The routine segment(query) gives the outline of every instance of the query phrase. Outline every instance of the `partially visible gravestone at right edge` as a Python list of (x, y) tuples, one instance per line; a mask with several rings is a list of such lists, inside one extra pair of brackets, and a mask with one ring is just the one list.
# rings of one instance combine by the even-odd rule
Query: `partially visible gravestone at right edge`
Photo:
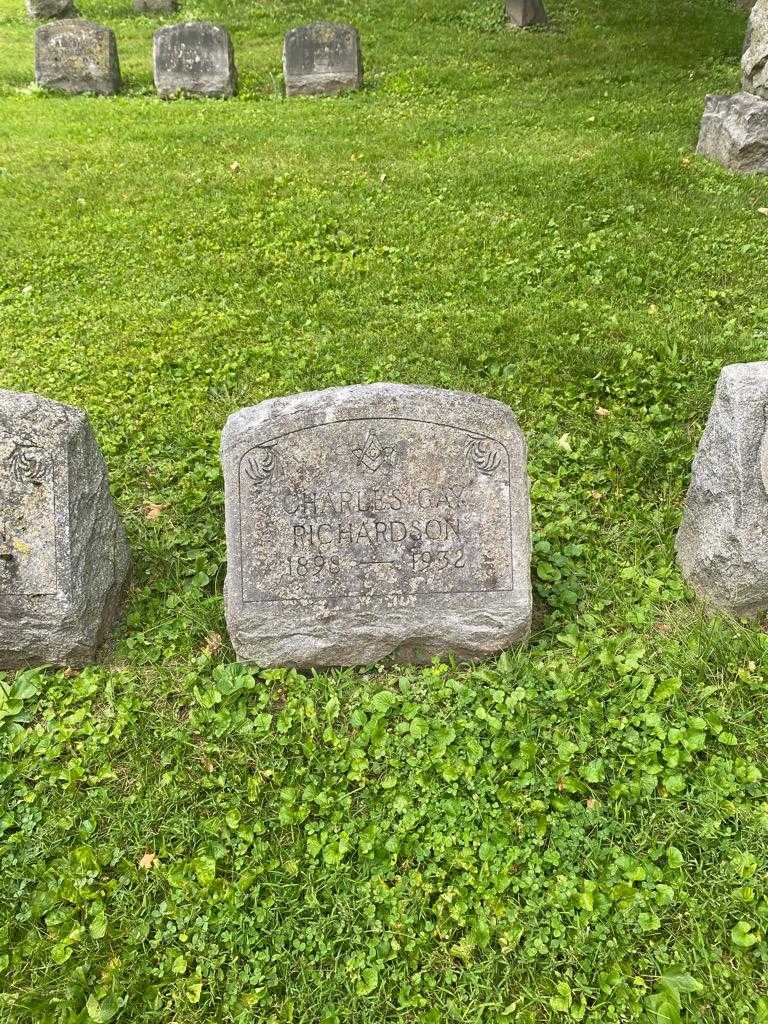
[(319, 22), (291, 30), (285, 37), (283, 51), (283, 63), (286, 91), (287, 96), (306, 95), (335, 95), (343, 91), (361, 89), (363, 78), (363, 68), (359, 34), (353, 26), (326, 22)]
[(511, 24), (523, 28), (535, 25), (544, 25), (548, 23), (548, 16), (542, 0), (506, 0), (506, 19)]
[(686, 499), (683, 520), (677, 536), (677, 556), (685, 578), (702, 599), (719, 609), (740, 616), (752, 616), (768, 608), (768, 362), (726, 365), (721, 372), (708, 421), (693, 464), (692, 479)]
[(58, 18), (69, 18), (76, 17), (77, 13), (74, 4), (71, 0), (26, 0), (26, 7), (28, 15), (35, 20), (42, 20)]
[(226, 27), (206, 22), (189, 22), (160, 28), (154, 35), (154, 80), (159, 96), (166, 99), (179, 95), (199, 96), (209, 98), (228, 98), (234, 95), (237, 78), (232, 41)]
[(130, 558), (126, 540), (110, 495), (106, 466), (84, 412), (39, 396), (0, 390), (0, 670), (43, 664), (80, 666), (90, 660), (109, 634), (120, 613), (130, 571)]
[(45, 89), (73, 94), (88, 93), (110, 96), (119, 90), (121, 82), (115, 36), (112, 30), (83, 19), (66, 19), (47, 23), (37, 28), (35, 40), (35, 71), (37, 84)]
[(768, 174), (768, 0), (757, 0), (750, 16), (742, 59), (742, 91), (732, 96), (722, 95), (707, 95), (697, 149), (698, 153), (734, 171), (752, 174)]

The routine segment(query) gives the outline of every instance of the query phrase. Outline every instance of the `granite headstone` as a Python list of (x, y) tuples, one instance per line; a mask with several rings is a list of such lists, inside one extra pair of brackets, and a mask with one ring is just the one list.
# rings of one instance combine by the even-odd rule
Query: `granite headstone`
[(677, 555), (683, 574), (693, 588), (706, 602), (734, 615), (752, 616), (768, 608), (768, 362), (726, 365), (721, 372), (706, 427), (693, 464), (692, 478), (685, 502), (683, 521), (677, 536)]
[(343, 91), (359, 89), (363, 81), (363, 68), (359, 33), (352, 25), (318, 22), (291, 30), (285, 36), (283, 52), (283, 63), (286, 92), (287, 96), (306, 95), (335, 95)]
[(229, 32), (223, 26), (205, 22), (189, 22), (160, 28), (154, 35), (154, 80), (159, 95), (163, 98), (171, 98), (177, 95), (197, 96), (211, 98), (228, 98), (234, 95), (237, 81), (233, 44)]
[(522, 28), (537, 25), (546, 25), (548, 21), (548, 16), (542, 0), (506, 0), (506, 18), (509, 23)]
[(0, 670), (35, 664), (82, 665), (90, 660), (108, 635), (119, 614), (130, 571), (130, 557), (125, 537), (110, 496), (106, 466), (84, 412), (35, 395), (0, 390)]
[(271, 400), (235, 413), (228, 420), (222, 437), (228, 561), (225, 600), (228, 629), (239, 660), (263, 665), (322, 666), (368, 664), (385, 657), (422, 664), (437, 656), (453, 655), (463, 660), (485, 657), (527, 637), (531, 621), (530, 512), (526, 441), (511, 410), (501, 403), (471, 394), (392, 384), (355, 385)]
[(45, 89), (70, 93), (92, 93), (111, 96), (119, 90), (121, 82), (115, 35), (112, 30), (83, 19), (65, 19), (46, 23), (37, 29), (35, 43), (35, 67), (37, 84)]

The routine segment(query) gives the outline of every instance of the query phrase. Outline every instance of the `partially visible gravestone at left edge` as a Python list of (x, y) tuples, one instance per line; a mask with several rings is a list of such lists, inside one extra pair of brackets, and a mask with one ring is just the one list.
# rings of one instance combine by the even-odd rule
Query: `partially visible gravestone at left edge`
[(0, 390), (0, 670), (39, 664), (79, 666), (90, 661), (109, 634), (120, 612), (130, 572), (130, 557), (127, 543), (110, 495), (106, 467), (84, 412), (35, 395)]
[(228, 98), (234, 95), (237, 78), (232, 41), (225, 27), (206, 22), (188, 22), (159, 29), (154, 36), (154, 79), (157, 91), (161, 98), (171, 98), (177, 95), (186, 95), (213, 98)]
[(35, 20), (41, 20), (57, 18), (70, 18), (76, 16), (76, 10), (72, 0), (26, 0), (26, 6), (28, 15)]
[(101, 95), (112, 95), (120, 89), (120, 73), (115, 36), (112, 30), (82, 19), (66, 19), (47, 23), (36, 30), (36, 80), (38, 85), (46, 89), (74, 94), (81, 93), (93, 93)]

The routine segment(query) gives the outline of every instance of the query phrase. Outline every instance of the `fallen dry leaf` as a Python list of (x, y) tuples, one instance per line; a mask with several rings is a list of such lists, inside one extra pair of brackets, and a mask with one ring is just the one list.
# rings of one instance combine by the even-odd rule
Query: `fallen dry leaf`
[(210, 656), (216, 653), (221, 648), (223, 641), (222, 636), (218, 633), (210, 633), (206, 638), (206, 642), (203, 650), (206, 655)]
[(156, 521), (162, 513), (167, 507), (167, 505), (148, 502), (143, 506), (144, 516), (147, 521)]
[(230, 165), (230, 170), (232, 173), (236, 173), (240, 171), (240, 166), (239, 162), (235, 161)]
[(152, 852), (146, 852), (141, 858), (138, 863), (138, 867), (148, 872), (158, 860), (158, 858), (156, 854)]
[(610, 415), (610, 411), (602, 407), (597, 407), (595, 411), (597, 416), (602, 417), (606, 417)]
[(765, 216), (768, 216), (768, 207), (761, 207), (757, 209), (758, 213)]

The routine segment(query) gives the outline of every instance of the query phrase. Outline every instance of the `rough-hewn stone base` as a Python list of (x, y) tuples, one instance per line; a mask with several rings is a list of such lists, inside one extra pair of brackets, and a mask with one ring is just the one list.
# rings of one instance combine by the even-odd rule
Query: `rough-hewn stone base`
[(750, 174), (768, 174), (768, 102), (750, 94), (742, 92), (732, 96), (711, 95), (706, 98), (705, 111), (702, 120), (697, 152), (702, 155), (734, 171)]

